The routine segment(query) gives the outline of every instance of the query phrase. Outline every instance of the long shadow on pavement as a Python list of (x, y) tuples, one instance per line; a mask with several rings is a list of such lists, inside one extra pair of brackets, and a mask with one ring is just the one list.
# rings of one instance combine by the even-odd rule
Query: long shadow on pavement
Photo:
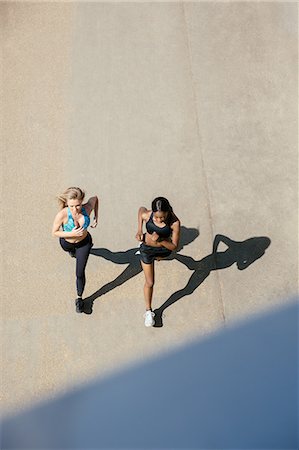
[[(127, 251), (113, 252), (105, 248), (98, 248), (90, 250), (92, 255), (98, 256), (117, 264), (127, 264), (127, 266), (123, 272), (116, 278), (112, 281), (106, 284), (84, 300), (84, 312), (87, 314), (91, 314), (94, 301), (101, 296), (107, 293), (117, 287), (123, 284), (130, 279), (142, 272), (142, 268), (140, 262), (140, 257), (136, 253), (138, 250), (138, 246)], [(188, 228), (182, 225), (181, 230), (181, 235), (179, 247), (177, 251), (181, 251), (184, 247), (194, 241), (199, 235), (199, 230), (195, 228)], [(169, 260), (176, 259), (176, 253), (167, 258)]]
[[(171, 295), (158, 309), (154, 310), (155, 314), (155, 327), (162, 327), (163, 323), (162, 319), (164, 310), (185, 296), (192, 294), (208, 276), (211, 271), (227, 268), (236, 263), (239, 270), (243, 270), (263, 255), (272, 241), (267, 237), (253, 237), (241, 242), (233, 240), (223, 235), (217, 234), (213, 243), (213, 249), (211, 254), (198, 261), (195, 260), (191, 257), (175, 253), (164, 260), (176, 260), (183, 264), (189, 269), (194, 271), (185, 287)], [(84, 300), (84, 313), (91, 314), (94, 301), (101, 296), (107, 293), (142, 272), (139, 256), (135, 254), (139, 248), (133, 248), (126, 251), (118, 252), (113, 252), (105, 248), (91, 249), (91, 254), (98, 256), (117, 264), (128, 264), (125, 270), (116, 278), (102, 287)], [(181, 251), (185, 246), (192, 242), (198, 237), (199, 233), (198, 229), (193, 228), (189, 228), (182, 226), (180, 244), (177, 252)], [(229, 248), (222, 252), (216, 252), (220, 242), (222, 242)]]
[[(163, 323), (162, 319), (164, 310), (185, 296), (192, 294), (207, 277), (211, 271), (227, 268), (236, 263), (239, 270), (244, 270), (255, 261), (264, 255), (266, 249), (270, 245), (271, 241), (268, 237), (253, 237), (241, 242), (235, 241), (223, 235), (218, 234), (214, 237), (213, 250), (211, 254), (196, 262), (193, 258), (184, 255), (176, 254), (175, 258), (191, 270), (194, 271), (187, 284), (184, 288), (172, 294), (158, 309), (154, 310), (155, 314), (155, 327), (162, 327)], [(217, 247), (221, 241), (229, 248), (223, 252), (217, 252)]]

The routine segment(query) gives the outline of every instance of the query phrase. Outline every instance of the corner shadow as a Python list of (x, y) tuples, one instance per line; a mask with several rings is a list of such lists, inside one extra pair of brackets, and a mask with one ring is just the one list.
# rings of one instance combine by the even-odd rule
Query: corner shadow
[[(163, 311), (170, 306), (185, 296), (192, 294), (208, 276), (211, 271), (227, 268), (236, 263), (239, 270), (244, 270), (255, 261), (263, 256), (271, 241), (268, 237), (256, 237), (250, 238), (244, 241), (235, 241), (223, 235), (217, 234), (213, 243), (213, 249), (211, 254), (198, 261), (190, 257), (178, 254), (174, 254), (174, 258), (185, 265), (189, 269), (194, 271), (187, 284), (184, 288), (174, 293), (158, 308), (154, 310), (155, 316), (155, 327), (163, 327)], [(221, 241), (229, 248), (222, 252), (217, 252), (217, 248)]]
[[(100, 376), (82, 380), (72, 379), (74, 386), (70, 383), (61, 390), (61, 385), (54, 384), (51, 398), (43, 398), (39, 393), (39, 404), (25, 406), (13, 415), (4, 414), (1, 423), (1, 448), (8, 450), (30, 449), (35, 450), (106, 449), (208, 449), (245, 450), (252, 449), (285, 450), (298, 449), (298, 369), (297, 365), (298, 343), (298, 299), (280, 298), (281, 307), (250, 318), (201, 338), (194, 339), (192, 343), (183, 345), (180, 339), (176, 340), (177, 348), (162, 352), (157, 347), (154, 358), (144, 353), (142, 359), (135, 351), (135, 363), (119, 365), (107, 377)], [(135, 329), (127, 336), (123, 336), (122, 348), (131, 347), (131, 338), (139, 338)], [(111, 344), (108, 349), (101, 350), (101, 346), (97, 347), (99, 353), (111, 350)], [(66, 362), (66, 368), (71, 367), (75, 359)], [(147, 421), (145, 417), (150, 417), (151, 433)], [(117, 361), (117, 352), (111, 359)]]

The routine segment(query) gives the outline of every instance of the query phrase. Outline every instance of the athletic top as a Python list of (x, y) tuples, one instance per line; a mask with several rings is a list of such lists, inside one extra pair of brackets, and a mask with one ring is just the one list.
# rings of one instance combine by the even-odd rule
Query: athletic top
[(153, 211), (149, 219), (146, 223), (146, 229), (149, 234), (151, 234), (154, 232), (155, 232), (162, 238), (167, 238), (171, 236), (172, 232), (172, 230), (169, 224), (167, 224), (163, 227), (159, 227), (154, 223), (153, 218)]
[[(63, 231), (67, 231), (68, 232), (72, 231), (75, 227), (75, 224), (70, 210), (68, 206), (68, 222), (65, 224), (63, 224)], [(83, 228), (86, 229), (87, 229), (90, 223), (90, 218), (87, 213), (84, 207), (83, 206), (81, 211), (84, 217), (84, 221)]]

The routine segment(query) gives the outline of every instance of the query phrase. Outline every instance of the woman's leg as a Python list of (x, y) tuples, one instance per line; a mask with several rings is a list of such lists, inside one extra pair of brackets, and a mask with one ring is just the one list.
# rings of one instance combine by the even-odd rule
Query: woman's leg
[(153, 291), (154, 281), (154, 260), (152, 263), (148, 264), (141, 262), (143, 270), (145, 275), (144, 296), (145, 300), (146, 310), (144, 317), (145, 318), (145, 322), (144, 322), (146, 327), (150, 327), (154, 325), (155, 324), (154, 317), (155, 314), (153, 313), (151, 308)]
[(152, 299), (154, 282), (154, 261), (150, 264), (146, 264), (141, 261), (141, 262), (145, 277), (144, 292), (144, 296), (145, 300), (146, 310), (151, 310)]
[(85, 245), (76, 248), (76, 277), (77, 293), (79, 298), (81, 298), (83, 294), (84, 289), (86, 280), (85, 275), (85, 270), (88, 259), (92, 245), (91, 238)]

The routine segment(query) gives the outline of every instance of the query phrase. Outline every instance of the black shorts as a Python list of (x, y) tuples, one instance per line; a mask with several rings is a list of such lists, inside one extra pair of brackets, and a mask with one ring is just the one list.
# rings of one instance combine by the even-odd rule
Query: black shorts
[(143, 263), (147, 264), (151, 264), (155, 259), (160, 258), (165, 258), (169, 256), (172, 252), (164, 247), (155, 247), (149, 246), (143, 243), (142, 243), (139, 250), (140, 250), (140, 256)]

